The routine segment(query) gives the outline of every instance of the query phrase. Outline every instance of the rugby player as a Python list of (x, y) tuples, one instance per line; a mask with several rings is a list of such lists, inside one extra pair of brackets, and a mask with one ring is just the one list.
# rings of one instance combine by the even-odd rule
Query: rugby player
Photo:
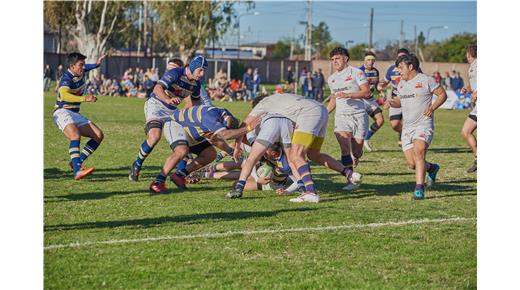
[[(337, 107), (335, 115), (334, 133), (341, 149), (341, 163), (345, 166), (352, 167), (355, 159), (356, 164), (362, 155), (364, 140), (368, 131), (368, 116), (364, 99), (370, 98), (369, 84), (363, 71), (348, 64), (349, 58), (349, 54), (347, 49), (340, 47), (336, 47), (330, 53), (332, 64), (335, 71), (328, 79), (328, 84), (331, 90), (332, 95), (327, 108), (329, 114)], [(343, 188), (349, 190), (356, 188), (356, 184), (350, 183)]]
[(210, 163), (215, 159), (217, 154), (215, 149), (208, 140), (217, 137), (224, 140), (240, 138), (248, 132), (254, 129), (259, 124), (261, 117), (251, 118), (250, 121), (239, 128), (239, 122), (228, 110), (211, 106), (200, 105), (178, 110), (173, 113), (173, 120), (165, 124), (164, 129), (165, 135), (172, 150), (171, 154), (167, 159), (160, 173), (150, 185), (150, 191), (153, 193), (165, 193), (167, 190), (165, 183), (166, 178), (177, 164), (180, 161), (189, 153), (198, 155), (193, 161), (184, 168), (171, 174), (170, 178), (179, 188), (183, 189), (187, 186), (185, 177), (190, 173)]
[[(104, 137), (102, 130), (90, 120), (79, 113), (81, 102), (96, 102), (97, 98), (93, 95), (89, 95), (83, 96), (86, 90), (85, 79), (87, 75), (86, 72), (99, 67), (105, 55), (101, 56), (95, 64), (85, 64), (86, 56), (76, 52), (68, 54), (68, 69), (63, 75), (60, 80), (53, 118), (55, 124), (70, 141), (69, 147), (70, 163), (73, 170), (74, 179), (79, 180), (89, 175), (95, 168), (83, 168), (82, 164), (98, 147), (101, 143)], [(91, 138), (85, 145), (80, 153), (80, 139), (82, 136)]]
[(469, 45), (466, 49), (466, 57), (470, 67), (468, 71), (469, 79), (470, 86), (465, 88), (460, 89), (462, 94), (471, 93), (471, 101), (473, 108), (465, 122), (461, 131), (461, 133), (471, 149), (475, 159), (473, 164), (467, 171), (468, 173), (472, 173), (477, 171), (477, 141), (473, 133), (477, 127), (477, 59), (477, 45)]
[[(401, 55), (396, 62), (396, 66), (400, 72), (401, 79), (397, 87), (397, 96), (390, 100), (390, 106), (402, 109), (403, 121), (401, 142), (405, 158), (409, 168), (415, 169), (416, 177), (416, 184), (413, 196), (414, 200), (424, 199), (424, 195), (425, 188), (424, 184), (426, 172), (428, 173), (426, 177), (428, 187), (431, 187), (435, 181), (438, 172), (441, 166), (427, 162), (425, 158), (428, 148), (432, 141), (434, 132), (434, 111), (440, 107), (446, 100), (447, 96), (442, 86), (436, 83), (435, 79), (424, 74), (418, 72), (419, 66), (419, 61), (415, 55)], [(432, 101), (433, 93), (437, 97), (434, 103)]]
[(369, 128), (365, 137), (364, 144), (364, 148), (369, 152), (373, 151), (369, 141), (374, 134), (381, 128), (384, 123), (384, 119), (382, 111), (374, 97), (374, 96), (377, 91), (377, 86), (379, 82), (379, 77), (380, 75), (378, 69), (374, 65), (376, 61), (376, 55), (372, 52), (365, 52), (364, 63), (360, 68), (365, 74), (368, 82), (371, 94), (369, 99), (363, 99), (366, 105), (366, 109), (368, 114), (374, 121)]
[[(309, 165), (305, 159), (306, 155), (313, 161), (323, 165), (340, 173), (347, 178), (347, 182), (353, 181), (357, 183), (360, 179), (360, 175), (353, 172), (351, 168), (343, 166), (342, 164), (330, 156), (320, 152), (325, 136), (328, 118), (327, 109), (320, 103), (314, 100), (306, 99), (302, 96), (288, 93), (282, 94), (277, 93), (272, 95), (259, 97), (256, 99), (258, 103), (249, 114), (245, 121), (254, 119), (266, 113), (279, 114), (291, 120), (295, 125), (295, 129), (291, 141), (291, 148), (289, 154), (289, 162), (291, 162), (296, 170), (292, 172), (300, 178), (303, 182), (305, 187), (305, 192), (298, 197), (290, 200), (292, 202), (319, 202), (320, 198), (314, 186), (314, 182), (312, 178)], [(240, 144), (241, 139), (235, 143), (234, 158), (236, 162), (241, 154)], [(235, 190), (226, 195), (231, 198), (242, 196), (239, 191)], [(245, 185), (245, 180), (239, 180), (241, 185)]]
[(144, 110), (146, 122), (145, 131), (147, 138), (142, 144), (136, 159), (133, 163), (130, 170), (129, 177), (129, 181), (138, 181), (139, 176), (143, 163), (160, 139), (162, 134), (162, 130), (166, 123), (170, 122), (172, 114), (176, 111), (178, 106), (182, 100), (186, 100), (186, 107), (200, 104), (201, 79), (208, 66), (207, 60), (201, 56), (197, 56), (190, 62), (189, 66), (184, 68), (181, 60), (173, 60), (168, 65), (169, 69), (164, 74), (155, 86), (150, 98), (145, 103)]

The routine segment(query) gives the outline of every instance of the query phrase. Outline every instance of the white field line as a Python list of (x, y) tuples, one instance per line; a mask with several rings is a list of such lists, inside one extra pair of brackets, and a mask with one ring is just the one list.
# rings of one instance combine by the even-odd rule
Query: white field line
[(368, 228), (377, 228), (395, 226), (400, 226), (424, 224), (461, 222), (476, 221), (476, 218), (469, 218), (453, 217), (455, 218), (432, 219), (428, 219), (388, 222), (379, 223), (359, 224), (313, 227), (276, 229), (254, 230), (231, 231), (225, 232), (213, 232), (190, 235), (166, 236), (140, 238), (136, 239), (105, 240), (103, 241), (89, 241), (66, 244), (60, 244), (44, 246), (44, 250), (58, 249), (63, 248), (76, 248), (95, 245), (112, 244), (116, 244), (137, 243), (159, 241), (172, 240), (179, 240), (205, 238), (216, 238), (233, 236), (238, 235), (274, 234), (282, 233), (311, 232), (330, 231), (347, 229)]

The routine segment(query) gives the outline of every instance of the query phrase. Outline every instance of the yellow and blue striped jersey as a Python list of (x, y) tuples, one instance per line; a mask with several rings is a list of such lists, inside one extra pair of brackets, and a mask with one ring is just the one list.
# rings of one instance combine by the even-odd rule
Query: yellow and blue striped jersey
[(212, 106), (200, 105), (180, 110), (176, 110), (173, 114), (174, 120), (182, 126), (183, 126), (188, 135), (192, 144), (198, 143), (227, 128), (224, 119), (226, 115), (230, 115), (229, 111), (225, 109)]
[[(187, 78), (186, 72), (186, 68), (179, 67), (167, 70), (158, 82), (164, 89), (169, 91), (173, 95), (182, 99), (189, 97), (196, 99), (200, 98), (201, 80), (191, 80)], [(176, 106), (165, 103), (152, 92), (151, 97), (155, 98), (164, 104), (168, 108), (172, 109), (176, 109)]]
[(79, 112), (80, 108), (80, 104), (85, 101), (85, 97), (83, 95), (86, 89), (85, 79), (87, 74), (85, 73), (97, 67), (97, 64), (84, 64), (84, 73), (80, 76), (75, 77), (69, 69), (63, 75), (60, 80), (57, 98), (55, 105), (55, 109), (64, 108), (70, 110), (74, 112)]

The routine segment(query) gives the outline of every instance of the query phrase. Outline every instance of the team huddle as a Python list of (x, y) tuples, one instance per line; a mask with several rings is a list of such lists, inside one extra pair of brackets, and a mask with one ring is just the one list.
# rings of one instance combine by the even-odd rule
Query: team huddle
[[(137, 151), (137, 157), (130, 167), (129, 181), (138, 182), (143, 164), (163, 134), (172, 150), (149, 188), (151, 193), (167, 193), (167, 177), (181, 190), (203, 178), (214, 178), (234, 180), (234, 185), (226, 195), (227, 198), (241, 198), (246, 190), (272, 190), (281, 195), (300, 194), (290, 202), (320, 202), (320, 197), (311, 173), (310, 161), (325, 166), (346, 178), (343, 190), (354, 190), (361, 185), (361, 175), (353, 170), (362, 163), (363, 150), (372, 151), (369, 140), (384, 124), (382, 111), (374, 95), (391, 83), (392, 93), (391, 98), (383, 98), (385, 107), (390, 107), (390, 126), (398, 133), (406, 162), (416, 172), (416, 183), (412, 196), (413, 200), (425, 199), (425, 189), (433, 186), (441, 166), (426, 161), (426, 152), (434, 137), (434, 112), (447, 100), (446, 92), (433, 78), (422, 73), (419, 67), (419, 60), (405, 49), (400, 49), (394, 66), (389, 67), (383, 82), (379, 80), (379, 73), (374, 66), (375, 54), (366, 52), (364, 66), (358, 68), (349, 64), (349, 52), (346, 48), (338, 47), (331, 51), (330, 56), (334, 72), (328, 79), (331, 94), (328, 105), (292, 93), (278, 93), (258, 97), (252, 101), (252, 109), (241, 123), (229, 110), (213, 106), (203, 87), (204, 73), (208, 66), (207, 59), (197, 55), (186, 65), (180, 60), (170, 61), (166, 71), (155, 86), (144, 106), (146, 139)], [(83, 167), (85, 161), (98, 147), (104, 138), (102, 130), (79, 112), (81, 102), (96, 102), (96, 96), (84, 96), (86, 72), (99, 66), (104, 56), (94, 64), (85, 64), (85, 55), (72, 52), (68, 57), (69, 67), (60, 81), (53, 121), (70, 141), (69, 152), (74, 179), (79, 180), (91, 174), (95, 169)], [(469, 46), (466, 53), (470, 67), (470, 87), (463, 90), (472, 94), (474, 108), (461, 130), (475, 156), (475, 162), (468, 172), (476, 172), (476, 140), (473, 133), (476, 128), (476, 46)], [(340, 160), (321, 152), (329, 116), (335, 110), (334, 133), (341, 151)], [(90, 138), (80, 153), (80, 140), (82, 136)], [(221, 162), (225, 155), (232, 156), (232, 161)], [(369, 126), (369, 116), (375, 122)], [(183, 110), (177, 107), (184, 101)]]

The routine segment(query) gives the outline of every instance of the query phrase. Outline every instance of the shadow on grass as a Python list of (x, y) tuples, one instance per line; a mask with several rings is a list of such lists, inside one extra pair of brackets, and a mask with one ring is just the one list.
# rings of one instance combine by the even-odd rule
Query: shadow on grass
[(297, 208), (295, 209), (286, 209), (270, 211), (250, 211), (228, 212), (223, 212), (187, 215), (173, 216), (127, 220), (106, 221), (69, 224), (62, 224), (46, 226), (44, 227), (44, 231), (72, 230), (81, 229), (106, 228), (112, 228), (129, 226), (144, 227), (150, 227), (170, 223), (184, 223), (193, 224), (211, 220), (224, 221), (229, 221), (246, 219), (272, 217), (281, 213), (292, 212), (305, 212), (317, 210), (315, 208)]
[(432, 148), (428, 149), (429, 152), (440, 153), (469, 153), (471, 152), (469, 148), (461, 147), (452, 147), (450, 148)]
[(135, 193), (143, 193), (148, 191), (144, 189), (137, 189), (139, 190), (119, 191), (107, 191), (95, 192), (77, 193), (65, 195), (57, 196), (47, 196), (43, 199), (45, 203), (61, 202), (73, 201), (94, 200), (104, 199), (112, 196), (119, 195), (129, 195)]
[[(87, 177), (92, 181), (103, 181), (110, 180), (116, 178), (127, 178), (129, 173), (130, 166), (123, 166), (125, 167), (109, 168), (95, 168), (95, 169), (91, 176)], [(72, 170), (62, 170), (58, 168), (44, 168), (44, 180), (57, 179), (72, 179)], [(156, 166), (145, 166), (144, 169), (149, 170), (155, 171), (159, 172), (162, 167)]]

